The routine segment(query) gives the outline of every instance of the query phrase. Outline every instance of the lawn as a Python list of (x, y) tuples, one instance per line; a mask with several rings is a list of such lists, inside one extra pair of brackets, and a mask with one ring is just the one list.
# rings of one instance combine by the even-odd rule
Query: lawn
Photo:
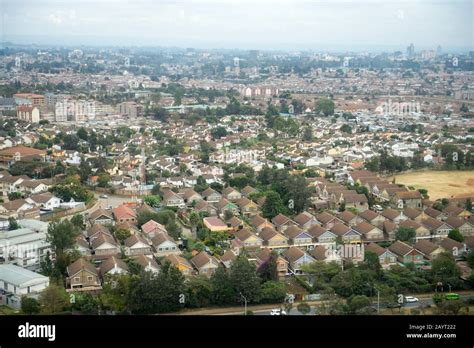
[[(421, 172), (414, 172), (395, 175), (395, 182), (398, 184), (403, 184), (407, 186), (412, 186), (416, 189), (422, 188), (427, 189), (431, 200), (435, 200), (441, 198), (448, 198), (465, 194), (474, 194), (474, 171), (425, 171)], [(391, 183), (393, 177), (387, 178)]]

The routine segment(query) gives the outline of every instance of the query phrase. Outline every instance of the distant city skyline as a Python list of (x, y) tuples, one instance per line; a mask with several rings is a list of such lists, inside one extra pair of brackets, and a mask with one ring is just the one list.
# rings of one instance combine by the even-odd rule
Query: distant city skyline
[(449, 1), (445, 0), (395, 1), (367, 0), (360, 1), (340, 0), (327, 1), (291, 0), (195, 0), (161, 1), (139, 0), (135, 1), (115, 0), (103, 0), (95, 2), (91, 0), (66, 1), (60, 0), (3, 0), (1, 4), (0, 41), (27, 44), (111, 46), (154, 46), (213, 49), (309, 50), (318, 51), (365, 51), (374, 52), (399, 50), (405, 52), (408, 45), (413, 43), (416, 50), (436, 50), (440, 44), (445, 52), (474, 51), (474, 12), (472, 0)]

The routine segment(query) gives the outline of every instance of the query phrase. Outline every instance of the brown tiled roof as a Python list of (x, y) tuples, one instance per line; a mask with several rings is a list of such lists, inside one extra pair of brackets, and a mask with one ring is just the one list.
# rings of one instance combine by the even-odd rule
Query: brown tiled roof
[(315, 259), (319, 261), (323, 261), (327, 259), (326, 255), (327, 249), (325, 246), (321, 245), (317, 245), (310, 253), (311, 256)]
[(421, 227), (421, 223), (420, 225), (418, 222), (411, 220), (404, 220), (406, 221), (402, 221), (399, 225), (400, 227), (411, 228), (415, 229), (415, 230)]
[(69, 277), (71, 277), (76, 274), (80, 271), (82, 270), (86, 270), (91, 273), (97, 276), (98, 276), (98, 274), (97, 270), (94, 265), (87, 261), (83, 258), (79, 258), (74, 262), (67, 267), (67, 272)]
[(419, 251), (425, 255), (429, 255), (439, 247), (435, 244), (425, 239), (423, 239), (414, 244), (414, 248)]
[(101, 208), (99, 208), (90, 214), (89, 218), (90, 220), (94, 220), (98, 218), (103, 215), (110, 219), (114, 219), (113, 218), (110, 212)]
[(408, 207), (403, 210), (404, 215), (411, 219), (414, 219), (420, 216), (423, 212), (420, 210)]
[(443, 225), (443, 222), (431, 217), (428, 217), (422, 221), (422, 224), (430, 230), (439, 228), (440, 227)]
[(442, 212), (431, 207), (427, 207), (424, 212), (427, 215), (433, 218), (435, 218), (442, 214)]
[(375, 243), (370, 243), (366, 246), (365, 247), (365, 251), (369, 251), (373, 252), (379, 256), (385, 253), (386, 249), (382, 247)]
[(399, 199), (422, 199), (422, 196), (420, 192), (418, 191), (401, 191), (395, 193), (395, 197)]
[(315, 217), (309, 213), (304, 211), (296, 216), (293, 220), (301, 226), (303, 225), (312, 219), (315, 219)]
[(463, 243), (457, 241), (450, 238), (445, 238), (440, 242), (440, 246), (446, 250), (451, 252), (455, 248), (459, 249), (458, 250), (458, 251), (462, 249), (464, 247)]
[(342, 236), (351, 230), (352, 229), (344, 224), (341, 223), (337, 224), (336, 224), (329, 230), (338, 236)]
[(364, 235), (377, 228), (377, 227), (374, 226), (364, 221), (354, 226), (353, 229), (358, 232)]
[(343, 212), (342, 211), (339, 215), (338, 213), (339, 220), (340, 219), (346, 223), (348, 223), (353, 220), (353, 219), (357, 217), (356, 215), (351, 212), (347, 210)]
[(395, 241), (392, 245), (390, 245), (388, 249), (397, 255), (402, 256), (406, 255), (407, 254), (413, 250), (413, 248), (407, 244), (403, 242), (399, 241)]
[(120, 268), (126, 271), (129, 269), (127, 264), (121, 259), (115, 256), (110, 257), (101, 263), (100, 268), (100, 273), (103, 277), (106, 273), (116, 267)]
[(390, 208), (386, 208), (382, 213), (382, 217), (383, 216), (388, 219), (393, 220), (400, 215), (400, 212), (396, 210)]
[(308, 231), (308, 233), (312, 236), (316, 238), (323, 234), (327, 231), (327, 229), (322, 227), (318, 225), (313, 225)]
[(326, 212), (324, 212), (317, 215), (316, 216), (317, 220), (324, 224), (326, 224), (332, 220), (337, 218), (335, 216), (330, 214)]
[(296, 247), (290, 247), (290, 248), (283, 252), (283, 254), (289, 262), (293, 262), (304, 256), (305, 253), (303, 251)]
[(365, 220), (369, 222), (370, 222), (376, 218), (380, 216), (379, 214), (371, 210), (366, 210), (363, 212), (359, 213), (359, 216)]

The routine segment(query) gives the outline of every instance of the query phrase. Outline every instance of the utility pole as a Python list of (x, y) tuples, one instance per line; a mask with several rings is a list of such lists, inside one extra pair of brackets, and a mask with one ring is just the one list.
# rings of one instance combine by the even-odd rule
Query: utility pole
[(245, 296), (240, 292), (240, 295), (241, 297), (244, 301), (244, 315), (247, 315), (247, 300)]

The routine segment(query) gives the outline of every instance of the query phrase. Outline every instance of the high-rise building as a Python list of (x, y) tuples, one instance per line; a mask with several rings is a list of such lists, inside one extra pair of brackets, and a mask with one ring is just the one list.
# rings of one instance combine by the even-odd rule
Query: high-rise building
[(118, 109), (118, 110), (120, 114), (128, 117), (129, 118), (137, 118), (138, 115), (140, 110), (140, 106), (137, 103), (133, 102), (124, 102), (119, 104)]
[(414, 57), (415, 53), (415, 48), (413, 43), (411, 43), (407, 48), (407, 56), (410, 58)]

